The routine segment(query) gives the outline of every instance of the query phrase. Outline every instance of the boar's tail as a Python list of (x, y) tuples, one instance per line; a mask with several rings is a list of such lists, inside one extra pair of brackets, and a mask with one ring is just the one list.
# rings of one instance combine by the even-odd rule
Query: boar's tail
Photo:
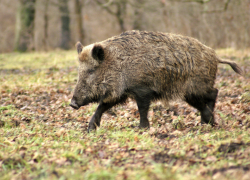
[(227, 64), (230, 65), (235, 72), (241, 75), (243, 75), (243, 71), (241, 69), (238, 65), (238, 64), (233, 61), (229, 60), (221, 59), (219, 59), (219, 63)]

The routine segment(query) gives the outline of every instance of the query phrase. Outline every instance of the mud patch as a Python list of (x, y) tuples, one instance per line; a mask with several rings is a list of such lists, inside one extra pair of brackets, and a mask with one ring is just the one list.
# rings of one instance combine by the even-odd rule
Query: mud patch
[(223, 173), (228, 171), (231, 170), (237, 170), (250, 171), (250, 165), (246, 166), (231, 166), (227, 168), (214, 169), (212, 172), (212, 174), (217, 174), (215, 173), (222, 172)]
[(218, 149), (219, 152), (230, 153), (236, 152), (235, 151), (250, 145), (250, 143), (239, 142), (239, 143), (232, 142), (232, 143), (221, 144), (219, 148)]
[(167, 150), (163, 152), (155, 153), (153, 156), (153, 160), (158, 163), (161, 163), (174, 164), (178, 161), (176, 160), (182, 160), (182, 158), (181, 157), (177, 157), (173, 155), (169, 155), (168, 153), (169, 149), (165, 149)]

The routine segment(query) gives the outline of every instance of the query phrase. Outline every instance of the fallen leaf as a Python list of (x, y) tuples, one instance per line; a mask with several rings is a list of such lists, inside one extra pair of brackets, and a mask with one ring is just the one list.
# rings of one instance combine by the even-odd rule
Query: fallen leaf
[(206, 159), (206, 161), (213, 162), (217, 161), (217, 158), (214, 156), (208, 156)]

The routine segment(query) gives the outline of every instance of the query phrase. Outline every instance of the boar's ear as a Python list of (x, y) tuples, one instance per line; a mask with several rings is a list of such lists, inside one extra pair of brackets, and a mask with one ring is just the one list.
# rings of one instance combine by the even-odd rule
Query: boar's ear
[(94, 45), (93, 49), (92, 50), (92, 57), (97, 60), (99, 61), (103, 61), (104, 59), (104, 50), (102, 46), (100, 45)]
[(83, 46), (80, 42), (77, 42), (75, 46), (77, 49), (78, 54), (80, 54), (82, 50)]

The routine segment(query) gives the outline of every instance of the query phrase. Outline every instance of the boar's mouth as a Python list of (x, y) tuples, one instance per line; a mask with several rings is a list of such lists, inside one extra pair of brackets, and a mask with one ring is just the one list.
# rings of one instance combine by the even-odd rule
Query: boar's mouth
[(71, 103), (69, 105), (73, 108), (77, 110), (82, 106), (78, 104), (80, 103), (77, 103), (77, 98), (73, 96), (72, 100), (71, 98)]
[(77, 110), (82, 106), (84, 106), (90, 103), (91, 102), (93, 102), (88, 100), (90, 99), (85, 99), (84, 101), (79, 103), (74, 96), (71, 100), (71, 103), (69, 105), (73, 108)]
[(69, 105), (73, 108), (77, 110), (81, 107), (76, 104), (77, 103), (72, 103), (72, 100), (71, 103)]

